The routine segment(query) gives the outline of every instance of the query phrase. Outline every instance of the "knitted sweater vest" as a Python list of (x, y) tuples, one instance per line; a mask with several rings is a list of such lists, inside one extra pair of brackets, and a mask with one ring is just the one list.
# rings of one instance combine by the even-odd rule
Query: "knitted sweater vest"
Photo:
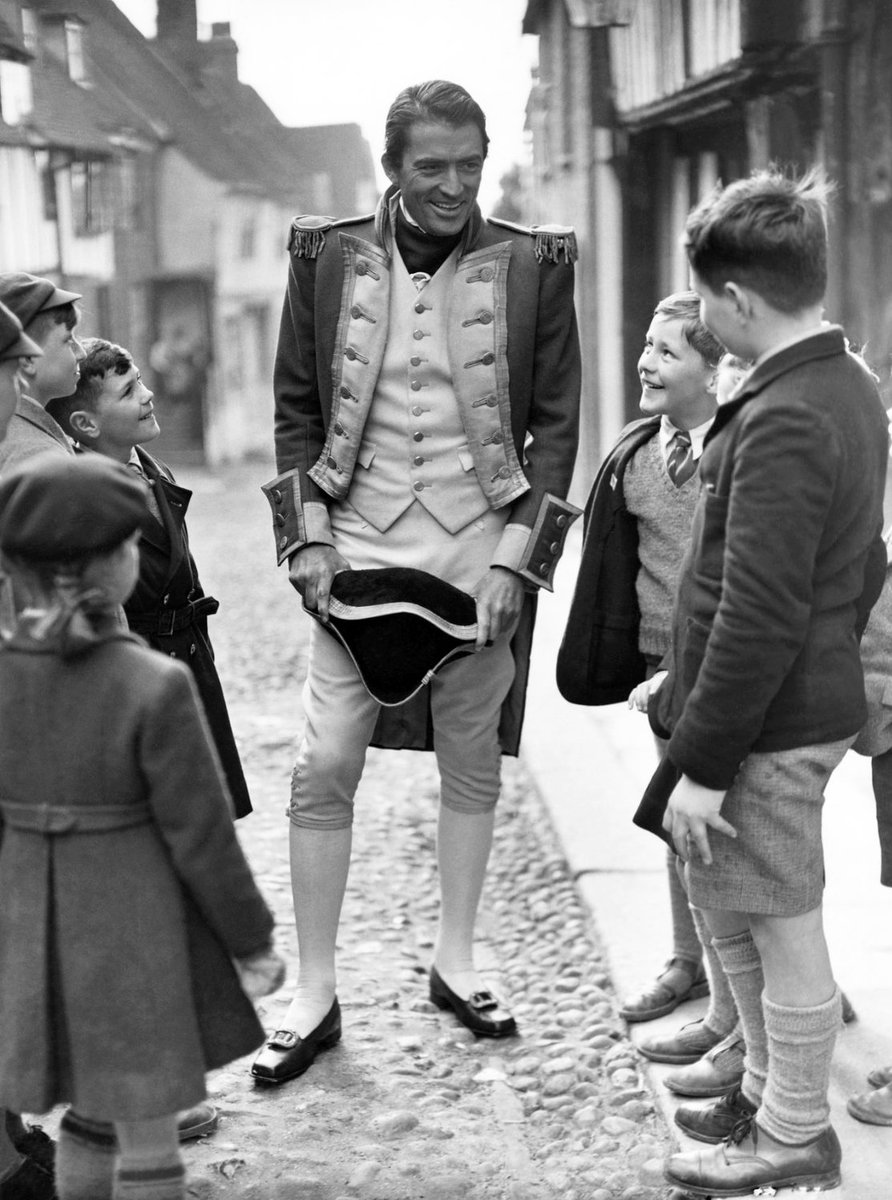
[(641, 616), (639, 632), (639, 648), (643, 654), (661, 656), (669, 650), (671, 622), (677, 576), (691, 535), (691, 528), (699, 491), (699, 470), (680, 487), (676, 487), (668, 475), (657, 431), (651, 439), (638, 449), (627, 464), (623, 482), (624, 495), (628, 511), (636, 518), (639, 537), (639, 568), (636, 587)]

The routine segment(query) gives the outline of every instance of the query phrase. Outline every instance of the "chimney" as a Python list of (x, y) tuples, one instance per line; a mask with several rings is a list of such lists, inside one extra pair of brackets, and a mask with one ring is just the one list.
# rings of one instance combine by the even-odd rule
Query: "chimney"
[(197, 41), (197, 0), (158, 0), (157, 13), (157, 39), (159, 43), (172, 42), (183, 46)]
[(238, 68), (237, 63), (238, 47), (231, 35), (231, 26), (229, 22), (214, 22), (211, 27), (211, 39), (203, 44), (204, 50), (203, 72), (228, 82), (238, 83)]

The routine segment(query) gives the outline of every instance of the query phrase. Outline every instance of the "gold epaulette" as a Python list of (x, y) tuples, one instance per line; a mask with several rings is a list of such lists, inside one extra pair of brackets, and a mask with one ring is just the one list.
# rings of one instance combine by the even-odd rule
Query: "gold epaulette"
[(524, 234), (535, 238), (535, 252), (538, 261), (559, 262), (562, 256), (564, 263), (573, 264), (578, 259), (578, 250), (576, 236), (573, 227), (553, 224), (527, 226), (501, 219), (490, 217), (488, 222), (514, 232)]
[(303, 215), (294, 218), (289, 231), (288, 252), (295, 257), (302, 258), (315, 259), (325, 243), (325, 234), (333, 228), (368, 222), (374, 218), (374, 213), (336, 220), (327, 216)]

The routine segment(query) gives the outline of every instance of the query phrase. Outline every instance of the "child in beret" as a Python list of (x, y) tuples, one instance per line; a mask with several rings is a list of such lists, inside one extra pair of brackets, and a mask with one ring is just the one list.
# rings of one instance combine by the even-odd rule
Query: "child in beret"
[[(187, 669), (120, 628), (116, 613), (137, 580), (139, 533), (149, 518), (144, 489), (126, 468), (97, 455), (68, 458), (46, 453), (0, 479), (0, 556), (15, 588), (15, 626), (0, 646), (0, 818), (3, 830), (0, 863), (0, 1103), (14, 1111), (42, 1112), (63, 1101), (74, 1106), (62, 1121), (55, 1167), (59, 1200), (142, 1200), (184, 1200), (184, 1170), (178, 1148), (177, 1113), (205, 1098), (205, 1072), (255, 1050), (264, 1036), (250, 1000), (278, 988), (285, 970), (272, 948), (272, 916), (258, 891), (229, 821), (226, 790)], [(114, 1124), (115, 1140), (94, 1134), (108, 1121)]]

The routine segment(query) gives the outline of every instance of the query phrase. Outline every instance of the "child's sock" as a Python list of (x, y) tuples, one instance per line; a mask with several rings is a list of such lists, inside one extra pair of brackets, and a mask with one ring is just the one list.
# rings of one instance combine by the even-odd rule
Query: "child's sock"
[(727, 1035), (736, 1027), (738, 1019), (737, 1007), (726, 975), (714, 945), (712, 935), (701, 911), (691, 905), (691, 915), (704, 950), (704, 966), (710, 987), (709, 1005), (704, 1018), (704, 1025), (715, 1032)]
[(822, 1133), (829, 1123), (828, 1091), (831, 1061), (836, 1038), (841, 1025), (841, 1002), (838, 988), (825, 1004), (808, 1007), (793, 1007), (778, 1005), (764, 998), (764, 1008), (769, 1050), (769, 1070), (758, 1121), (770, 1136), (781, 1142), (794, 1145), (807, 1143)]
[(746, 1048), (742, 1089), (745, 1096), (756, 1106), (760, 1104), (768, 1072), (768, 1049), (762, 1000), (764, 981), (761, 958), (750, 931), (728, 937), (713, 937), (713, 944), (727, 978), (738, 1012)]
[(62, 1118), (55, 1159), (56, 1190), (60, 1200), (111, 1200), (116, 1146), (111, 1126), (82, 1117), (70, 1109)]
[(115, 1122), (119, 1151), (114, 1183), (113, 1200), (185, 1200), (185, 1169), (180, 1155), (177, 1131), (177, 1113), (166, 1117), (136, 1122)]

